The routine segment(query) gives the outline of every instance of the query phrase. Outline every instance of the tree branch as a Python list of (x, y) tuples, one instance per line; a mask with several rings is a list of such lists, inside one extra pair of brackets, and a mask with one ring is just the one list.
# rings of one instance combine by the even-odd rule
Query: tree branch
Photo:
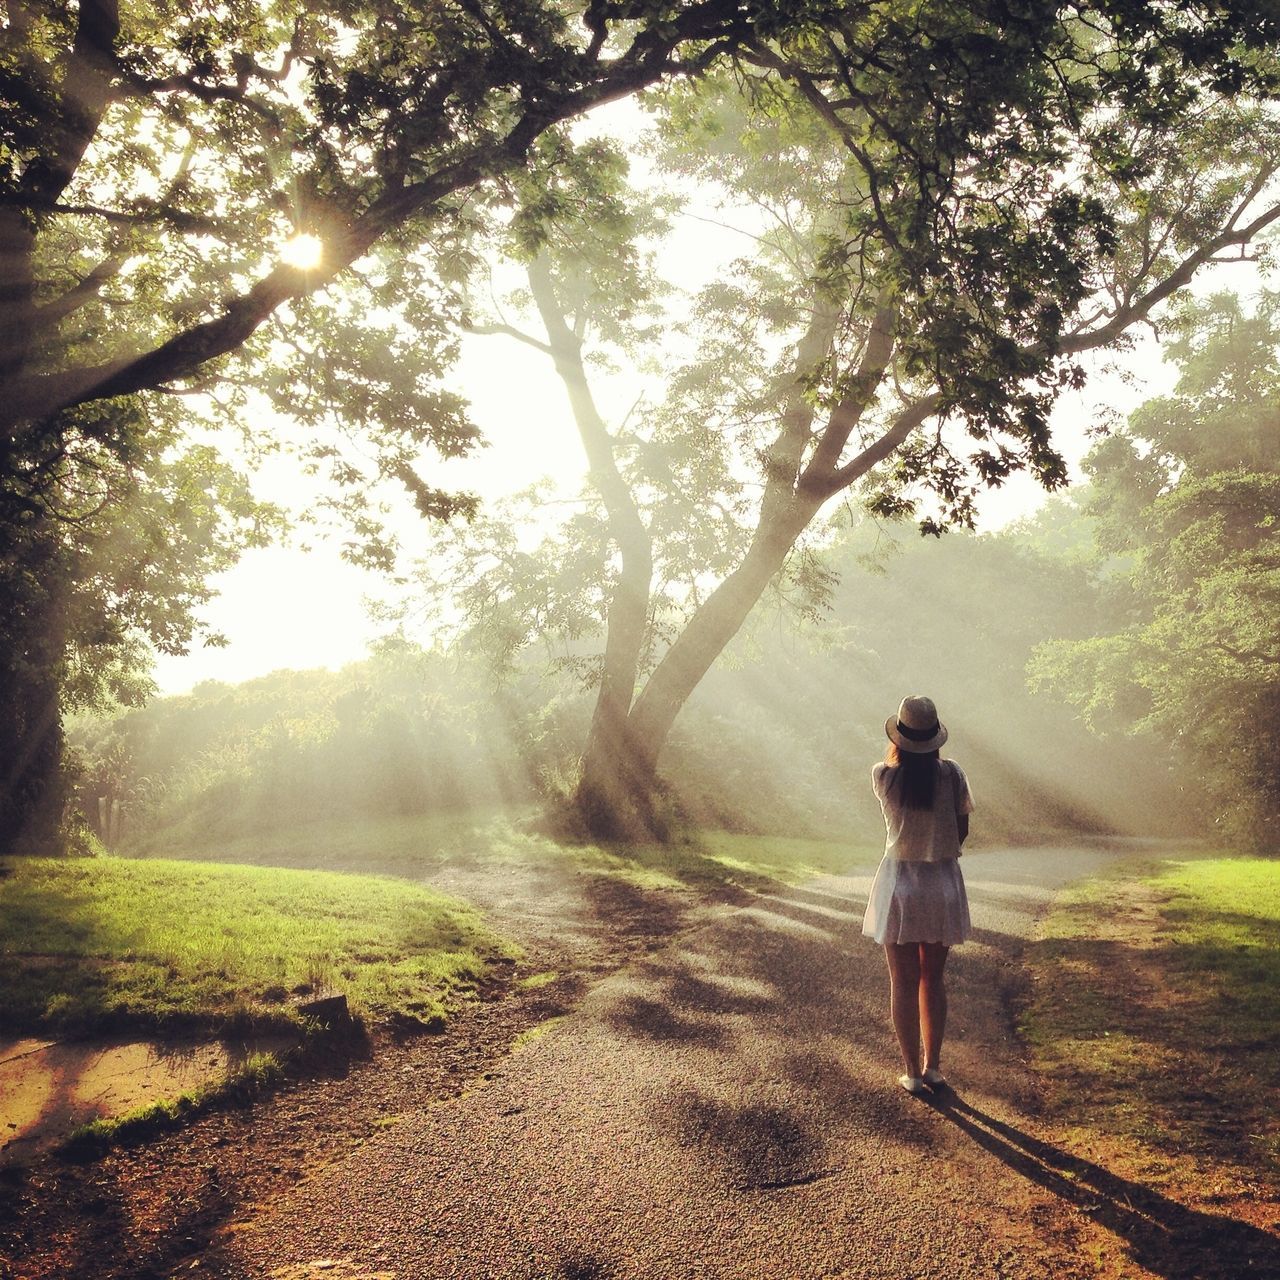
[(851, 389), (832, 410), (813, 455), (799, 484), (802, 490), (813, 484), (821, 487), (824, 478), (835, 470), (850, 436), (873, 398), (887, 368), (894, 348), (898, 305), (883, 299), (873, 318), (857, 373), (853, 376)]
[(0, 193), (0, 206), (20, 208), (45, 213), (101, 218), (111, 224), (124, 226), (168, 224), (181, 231), (218, 234), (226, 233), (232, 228), (226, 221), (162, 206), (133, 211), (115, 210), (96, 205), (79, 203), (72, 204), (9, 193)]
[(806, 394), (809, 377), (829, 355), (840, 317), (840, 308), (830, 299), (817, 296), (805, 331), (798, 342), (791, 377), (791, 384), (781, 417), (781, 427), (765, 454), (766, 507), (773, 491), (790, 497), (793, 492), (805, 446), (811, 438), (815, 408)]
[(65, 318), (96, 298), (104, 285), (118, 276), (128, 258), (124, 255), (115, 255), (102, 260), (78, 283), (47, 304), (34, 309), (33, 324), (36, 331), (43, 331), (58, 324)]
[[(902, 245), (885, 209), (878, 171), (866, 149), (857, 141), (852, 131), (811, 77), (796, 66), (768, 50), (754, 45), (751, 51), (753, 60), (763, 67), (774, 71), (795, 84), (812, 107), (836, 134), (861, 166), (867, 179), (869, 193), (876, 216), (877, 225), (892, 248), (901, 252)], [(860, 102), (865, 110), (868, 104)]]
[(554, 355), (553, 349), (549, 344), (506, 323), (480, 325), (470, 322), (464, 322), (462, 326), (467, 332), (479, 335), (502, 335), (511, 337), (547, 355)]
[(828, 474), (825, 480), (818, 476), (809, 490), (825, 500), (850, 485), (892, 454), (908, 437), (918, 427), (938, 409), (942, 402), (942, 394), (934, 392), (902, 408), (895, 416), (891, 425), (881, 437), (866, 447), (853, 459)]
[[(1238, 215), (1222, 233), (1198, 248), (1155, 286), (1116, 313), (1108, 323), (1099, 328), (1071, 335), (1054, 350), (1043, 344), (1034, 344), (1021, 348), (1022, 355), (1038, 358), (1053, 354), (1075, 354), (1110, 344), (1130, 327), (1146, 319), (1155, 307), (1190, 282), (1197, 270), (1229, 245), (1245, 245), (1280, 218), (1280, 204), (1276, 204), (1242, 228), (1234, 228)], [(851, 484), (888, 456), (942, 404), (941, 393), (934, 392), (902, 408), (884, 434), (850, 461), (823, 476), (813, 472), (812, 466), (806, 470), (805, 485), (808, 491), (824, 500)]]
[(35, 198), (52, 201), (57, 199), (70, 182), (98, 128), (112, 93), (112, 77), (116, 68), (114, 45), (119, 32), (118, 0), (81, 0), (68, 77), (75, 85), (74, 93), (68, 91), (61, 105), (61, 118), (50, 132), (52, 144), (47, 153), (33, 159), (22, 174), (21, 189)]
[(1237, 661), (1243, 662), (1252, 661), (1261, 663), (1268, 666), (1280, 667), (1280, 655), (1270, 654), (1254, 649), (1241, 649), (1231, 645), (1219, 639), (1215, 639), (1212, 643), (1223, 652)]
[[(1120, 308), (1109, 322), (1097, 329), (1069, 334), (1054, 350), (1042, 343), (1023, 348), (1025, 354), (1038, 357), (1050, 354), (1070, 355), (1097, 348), (1114, 341), (1128, 328), (1146, 318), (1154, 308), (1189, 283), (1199, 269), (1212, 260), (1224, 249), (1234, 245), (1243, 246), (1280, 219), (1280, 202), (1265, 211), (1243, 228), (1226, 230), (1202, 245), (1185, 259), (1158, 284), (1126, 306)], [(1238, 218), (1238, 213), (1232, 218), (1232, 225)]]
[[(642, 29), (622, 55), (596, 67), (599, 75), (571, 92), (551, 92), (527, 107), (504, 138), (474, 148), (418, 182), (388, 189), (359, 216), (325, 234), (325, 267), (311, 273), (280, 265), (244, 292), (225, 303), (219, 316), (188, 327), (149, 351), (95, 366), (37, 375), (17, 373), (0, 380), (0, 427), (9, 427), (86, 402), (150, 389), (191, 376), (206, 364), (239, 348), (282, 303), (320, 289), (364, 254), (387, 231), (428, 210), (445, 197), (523, 162), (529, 147), (545, 129), (596, 106), (624, 98), (667, 75), (703, 65), (724, 48), (723, 42), (747, 32), (738, 4), (711, 0), (684, 10), (660, 35), (651, 29)], [(710, 42), (689, 64), (671, 62), (670, 53), (682, 43), (694, 39)]]
[(184, 92), (204, 102), (230, 102), (244, 107), (255, 114), (271, 127), (273, 134), (278, 135), (282, 128), (281, 119), (274, 109), (249, 93), (246, 84), (242, 82), (232, 85), (204, 83), (191, 74), (176, 74), (162, 78), (152, 78), (129, 72), (122, 80), (122, 87), (135, 97), (148, 97), (158, 94)]

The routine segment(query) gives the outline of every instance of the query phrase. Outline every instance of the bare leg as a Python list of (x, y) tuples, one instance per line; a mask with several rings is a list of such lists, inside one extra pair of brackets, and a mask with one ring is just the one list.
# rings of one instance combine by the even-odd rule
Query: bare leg
[(920, 979), (918, 991), (919, 1020), (923, 1032), (924, 1068), (940, 1069), (940, 1059), (947, 1015), (947, 999), (944, 981), (944, 970), (949, 948), (939, 943), (921, 943), (919, 947), (919, 961)]
[(921, 1076), (920, 1002), (919, 997), (921, 986), (920, 947), (916, 944), (884, 944), (890, 976), (891, 1017), (907, 1074), (912, 1077)]

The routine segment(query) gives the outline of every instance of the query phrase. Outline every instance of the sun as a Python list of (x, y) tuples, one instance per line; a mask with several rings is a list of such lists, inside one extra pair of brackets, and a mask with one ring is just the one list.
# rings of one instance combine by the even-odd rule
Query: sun
[(303, 271), (315, 269), (320, 263), (323, 256), (323, 245), (321, 239), (310, 233), (300, 231), (284, 243), (280, 250), (280, 259), (287, 265)]

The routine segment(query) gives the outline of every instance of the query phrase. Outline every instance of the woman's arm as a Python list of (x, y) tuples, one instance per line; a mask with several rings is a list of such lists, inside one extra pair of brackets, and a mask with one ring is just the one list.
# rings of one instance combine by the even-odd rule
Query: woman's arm
[(969, 814), (957, 814), (957, 822), (959, 842), (962, 846), (969, 833)]

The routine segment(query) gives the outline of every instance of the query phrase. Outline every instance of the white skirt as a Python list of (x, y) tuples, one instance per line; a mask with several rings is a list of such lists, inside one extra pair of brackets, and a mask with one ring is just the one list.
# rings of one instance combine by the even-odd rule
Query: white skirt
[(950, 946), (964, 942), (970, 936), (971, 924), (967, 896), (958, 858), (930, 862), (910, 861), (884, 857), (879, 865), (871, 889), (861, 932), (881, 944), (938, 943)]

